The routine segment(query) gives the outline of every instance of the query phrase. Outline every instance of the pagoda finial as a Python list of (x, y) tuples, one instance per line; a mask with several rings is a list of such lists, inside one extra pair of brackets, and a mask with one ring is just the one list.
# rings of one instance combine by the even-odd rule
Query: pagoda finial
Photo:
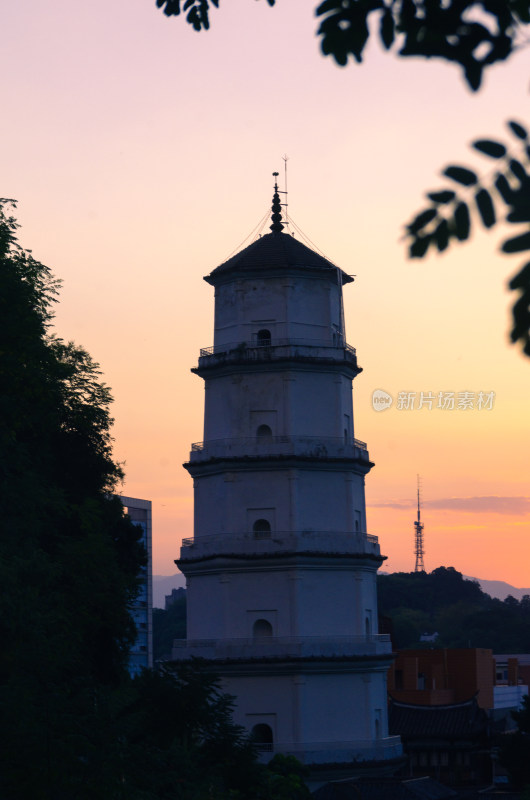
[(281, 210), (281, 204), (278, 189), (277, 178), (279, 173), (274, 171), (273, 176), (275, 179), (273, 200), (272, 201), (272, 216), (271, 214), (272, 223), (269, 229), (274, 233), (280, 233), (283, 229)]

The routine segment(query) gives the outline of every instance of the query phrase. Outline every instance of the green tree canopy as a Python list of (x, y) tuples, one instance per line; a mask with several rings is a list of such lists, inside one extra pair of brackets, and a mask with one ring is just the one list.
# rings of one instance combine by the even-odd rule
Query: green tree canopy
[(475, 647), (491, 648), (496, 652), (525, 653), (530, 647), (530, 598), (525, 597), (520, 601), (508, 596), (504, 601), (492, 598), (482, 591), (478, 582), (464, 579), (461, 573), (452, 568), (439, 567), (430, 573), (423, 572), (399, 573), (378, 576), (378, 600), (381, 613), (392, 620), (394, 645), (399, 649), (422, 646), (420, 638), (422, 634), (438, 634), (434, 642), (425, 642), (423, 646), (456, 648)]
[(89, 760), (89, 736), (97, 696), (125, 678), (129, 647), (136, 635), (129, 609), (137, 591), (138, 572), (146, 557), (137, 530), (124, 514), (120, 501), (112, 494), (123, 474), (111, 456), (110, 390), (101, 382), (99, 367), (83, 349), (54, 336), (51, 327), (59, 283), (48, 269), (18, 244), (12, 201), (0, 202), (0, 505), (2, 512), (0, 547), (0, 641), (0, 740), (0, 796), (5, 797), (64, 797), (64, 786)]

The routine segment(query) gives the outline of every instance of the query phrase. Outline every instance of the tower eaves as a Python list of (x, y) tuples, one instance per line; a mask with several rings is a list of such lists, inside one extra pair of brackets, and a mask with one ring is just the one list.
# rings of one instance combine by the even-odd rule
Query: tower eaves
[(238, 272), (285, 269), (292, 268), (325, 270), (333, 281), (337, 282), (337, 272), (345, 285), (354, 279), (331, 262), (308, 247), (290, 235), (282, 232), (273, 232), (258, 239), (217, 267), (204, 280), (213, 285), (227, 274), (233, 272)]

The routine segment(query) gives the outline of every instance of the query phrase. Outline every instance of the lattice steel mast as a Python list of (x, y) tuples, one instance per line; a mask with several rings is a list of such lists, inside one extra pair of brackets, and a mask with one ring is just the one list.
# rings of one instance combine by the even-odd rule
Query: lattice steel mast
[(415, 567), (415, 572), (425, 571), (423, 556), (424, 558), (424, 535), (423, 537), (424, 524), (421, 520), (420, 509), (420, 478), (418, 474), (417, 479), (417, 519), (414, 523), (415, 533), (415, 546), (414, 550), (416, 558)]

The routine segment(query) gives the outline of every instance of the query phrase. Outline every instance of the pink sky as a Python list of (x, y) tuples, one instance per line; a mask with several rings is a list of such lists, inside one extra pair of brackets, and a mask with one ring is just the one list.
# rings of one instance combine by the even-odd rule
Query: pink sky
[[(475, 235), (471, 244), (425, 262), (408, 262), (400, 238), (403, 224), (421, 207), (424, 191), (441, 186), (440, 171), (449, 161), (489, 166), (467, 148), (471, 139), (491, 135), (505, 137), (504, 119), (528, 120), (528, 48), (488, 73), (483, 91), (472, 96), (454, 66), (398, 61), (371, 44), (363, 65), (342, 70), (319, 54), (311, 3), (306, 0), (280, 0), (272, 10), (264, 1), (230, 0), (212, 15), (212, 31), (196, 34), (180, 19), (166, 19), (151, 0), (96, 0), (83, 4), (59, 0), (4, 3), (0, 13), (4, 62), (2, 97), (2, 196), (18, 198), (22, 243), (65, 281), (56, 326), (58, 334), (84, 345), (100, 363), (115, 397), (115, 452), (128, 473), (122, 493), (154, 501), (154, 573), (173, 574), (181, 537), (192, 535), (192, 485), (182, 466), (192, 441), (202, 440), (202, 381), (189, 373), (201, 348), (212, 344), (213, 292), (201, 279), (236, 249), (270, 206), (272, 171), (282, 169), (282, 154), (289, 154), (289, 207), (294, 220), (328, 257), (357, 279), (345, 292), (347, 334), (365, 371), (355, 381), (356, 436), (367, 442), (376, 467), (367, 479), (369, 532), (379, 536), (388, 571), (413, 569), (414, 498), (417, 472), (423, 479), (426, 569), (448, 564), (469, 575), (530, 586), (530, 517), (528, 505), (528, 457), (530, 365), (507, 341), (511, 297), (505, 286), (520, 260), (497, 255), (503, 231)], [(398, 392), (496, 392), (492, 410), (397, 409)], [(396, 397), (391, 409), (376, 414), (370, 400), (376, 388)]]

